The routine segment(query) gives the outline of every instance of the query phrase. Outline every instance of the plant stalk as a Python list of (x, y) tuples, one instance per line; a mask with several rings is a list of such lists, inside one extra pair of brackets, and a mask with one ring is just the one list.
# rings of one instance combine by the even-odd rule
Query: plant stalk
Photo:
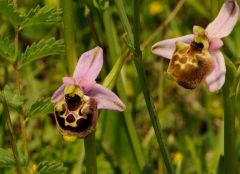
[(236, 171), (236, 158), (235, 153), (236, 155), (235, 142), (235, 112), (233, 107), (234, 99), (230, 94), (230, 91), (226, 84), (223, 89), (224, 110), (224, 159), (225, 173), (230, 173), (234, 174)]
[[(29, 158), (28, 148), (27, 133), (27, 128), (26, 128), (24, 115), (23, 113), (19, 113), (20, 117), (20, 121), (21, 133), (23, 143), (24, 153), (27, 159)], [(19, 95), (21, 95), (21, 84), (19, 68), (18, 63), (19, 60), (17, 59), (14, 66), (16, 73), (16, 87), (18, 91)], [(20, 31), (18, 26), (14, 28), (15, 32), (14, 43), (15, 50), (15, 54), (17, 55), (19, 51), (19, 31)], [(13, 2), (15, 7), (19, 6), (18, 5), (18, 0), (14, 0)]]
[(92, 133), (88, 135), (88, 136), (84, 138), (85, 154), (86, 169), (86, 173), (89, 174), (97, 174), (97, 168), (96, 153), (95, 136), (95, 132)]
[[(115, 62), (111, 70), (104, 80), (103, 85), (104, 86), (112, 90), (115, 85), (116, 85), (118, 94), (123, 102), (128, 103), (126, 93), (124, 87), (123, 78), (119, 78), (119, 76), (122, 76), (120, 72), (126, 60), (129, 53), (129, 49), (127, 47), (123, 47), (120, 56), (118, 56), (120, 51), (117, 34), (113, 19), (112, 18), (112, 12), (110, 8), (106, 10), (105, 9), (103, 16), (103, 20), (106, 32), (107, 40), (110, 45), (111, 42), (111, 47), (109, 47), (110, 54), (112, 59), (110, 63), (110, 59), (108, 64), (113, 64), (113, 62)], [(136, 132), (133, 119), (131, 115), (131, 111), (128, 106), (125, 111), (123, 113), (124, 122), (128, 137), (132, 150), (140, 171), (142, 171), (146, 165), (145, 160), (144, 154), (142, 150), (141, 144), (138, 137), (137, 132)], [(118, 78), (118, 82), (117, 81)]]
[(13, 129), (13, 127), (10, 116), (8, 107), (5, 97), (4, 92), (1, 92), (1, 96), (3, 105), (4, 119), (5, 117), (6, 122), (9, 132), (10, 138), (10, 142), (14, 158), (16, 164), (16, 168), (17, 174), (21, 174), (22, 173), (21, 170), (19, 158), (18, 154), (17, 149), (16, 141)]
[(73, 0), (63, 0), (63, 13), (64, 31), (64, 38), (66, 49), (66, 53), (68, 68), (68, 72), (71, 76), (73, 74), (75, 67), (76, 63), (76, 51), (75, 40), (75, 36), (74, 15)]
[[(148, 86), (146, 85), (147, 83), (145, 74), (142, 63), (142, 54), (140, 48), (140, 37), (139, 39), (140, 33), (140, 6), (139, 8), (140, 3), (139, 0), (134, 0), (134, 33), (132, 34), (132, 31), (121, 0), (115, 0), (115, 3), (117, 8), (119, 12), (120, 18), (125, 29), (127, 33), (127, 39), (128, 41), (134, 49), (133, 51), (134, 57), (134, 61), (137, 71), (140, 82), (144, 96), (145, 100), (150, 116), (158, 143), (165, 163), (166, 168), (169, 174), (173, 174), (174, 170), (172, 165), (170, 161), (170, 158), (168, 150), (167, 150), (165, 142), (163, 138), (163, 134), (161, 130), (160, 124), (158, 119), (156, 110), (152, 100)], [(134, 39), (132, 39), (132, 35), (133, 36)]]

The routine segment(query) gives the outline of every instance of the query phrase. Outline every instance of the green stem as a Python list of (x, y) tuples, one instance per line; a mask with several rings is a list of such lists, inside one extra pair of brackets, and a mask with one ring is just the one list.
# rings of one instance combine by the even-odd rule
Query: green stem
[(64, 37), (66, 48), (66, 52), (68, 68), (68, 73), (71, 74), (75, 71), (74, 70), (76, 63), (76, 51), (75, 42), (75, 38), (74, 33), (75, 35), (74, 24), (74, 19), (73, 12), (74, 14), (73, 4), (73, 0), (63, 0), (63, 13), (64, 31)]
[[(112, 61), (108, 63), (113, 64), (113, 62), (115, 62), (112, 69), (104, 80), (103, 85), (112, 90), (116, 83), (118, 94), (124, 103), (128, 103), (126, 93), (124, 87), (122, 78), (119, 79), (120, 72), (126, 60), (127, 56), (129, 53), (129, 49), (124, 47), (123, 49), (122, 47), (121, 55), (118, 57), (120, 50), (120, 48), (118, 42), (117, 34), (114, 23), (112, 17), (112, 12), (110, 8), (106, 10), (105, 11), (103, 15), (103, 19), (106, 32), (107, 40), (110, 45), (111, 42), (111, 47), (109, 47), (110, 54), (112, 58)], [(131, 114), (129, 107), (127, 107), (125, 111), (123, 113), (124, 118), (124, 122), (128, 137), (135, 158), (137, 163), (140, 170), (141, 171), (144, 169), (145, 165), (145, 160), (141, 145), (138, 138), (137, 134)], [(117, 79), (119, 80), (117, 83)]]
[(128, 35), (127, 35), (129, 43), (130, 43), (132, 47), (134, 44), (134, 57), (135, 57), (134, 61), (138, 74), (138, 75), (143, 92), (145, 100), (150, 116), (153, 126), (158, 143), (165, 163), (166, 168), (169, 174), (173, 174), (174, 170), (172, 165), (170, 161), (170, 158), (168, 150), (167, 150), (165, 142), (163, 138), (163, 134), (161, 130), (160, 124), (158, 119), (156, 110), (152, 100), (148, 86), (146, 85), (147, 83), (142, 63), (142, 54), (140, 48), (140, 40), (139, 36), (140, 32), (140, 19), (139, 6), (140, 2), (138, 0), (134, 0), (134, 40), (133, 42), (131, 28), (127, 18), (126, 13), (124, 9), (123, 4), (121, 0), (115, 0), (115, 3), (119, 12), (120, 17), (125, 29), (126, 30)]
[(223, 91), (224, 111), (224, 166), (225, 170), (224, 173), (235, 174), (236, 172), (236, 161), (237, 159), (235, 153), (236, 155), (235, 138), (235, 111), (235, 96), (233, 95), (231, 90), (234, 85), (236, 76), (236, 68), (232, 61), (225, 55), (224, 56), (227, 70), (225, 83), (223, 87)]
[(95, 136), (95, 132), (92, 133), (86, 137), (84, 138), (85, 152), (86, 169), (86, 173), (89, 174), (97, 174), (97, 170), (96, 153)]
[(236, 154), (235, 145), (235, 115), (233, 106), (234, 100), (235, 99), (231, 96), (230, 95), (230, 91), (226, 84), (223, 89), (224, 110), (224, 159), (225, 169), (225, 173), (230, 173), (234, 174), (236, 171), (236, 159), (235, 152)]
[[(24, 151), (24, 153), (27, 159), (28, 159), (29, 155), (28, 150), (29, 152), (28, 148), (27, 133), (27, 129), (25, 123), (25, 118), (23, 113), (19, 113), (20, 117), (20, 121), (21, 133), (23, 145)], [(18, 91), (19, 95), (21, 95), (20, 73), (19, 68), (19, 61), (18, 59), (15, 63), (16, 79), (16, 87)], [(20, 31), (18, 26), (16, 27), (15, 28), (15, 36), (14, 40), (15, 54), (17, 55), (19, 51), (19, 31)], [(17, 0), (14, 0), (14, 4), (17, 8)]]
[(21, 170), (19, 158), (18, 154), (17, 149), (16, 141), (13, 129), (13, 127), (10, 116), (8, 107), (4, 94), (4, 92), (1, 92), (2, 104), (3, 102), (4, 115), (6, 122), (6, 123), (8, 127), (10, 137), (10, 141), (11, 145), (14, 158), (16, 165), (16, 169), (18, 174), (21, 174), (22, 173)]

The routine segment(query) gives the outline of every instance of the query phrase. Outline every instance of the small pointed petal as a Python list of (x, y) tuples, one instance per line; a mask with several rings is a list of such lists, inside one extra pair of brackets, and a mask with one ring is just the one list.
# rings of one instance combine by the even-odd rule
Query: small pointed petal
[(60, 100), (64, 98), (64, 92), (65, 84), (62, 85), (56, 90), (51, 98), (51, 100), (53, 104), (57, 104)]
[(209, 49), (210, 51), (214, 51), (214, 52), (221, 48), (223, 45), (223, 44), (222, 40), (217, 38), (212, 38), (214, 39), (209, 40)]
[(122, 101), (121, 101), (117, 95), (108, 89), (99, 84), (95, 84), (91, 91), (88, 92), (87, 95), (93, 98), (97, 103), (98, 110), (99, 109), (106, 109), (118, 111), (124, 111), (126, 107)]
[(95, 48), (84, 53), (80, 57), (74, 72), (73, 77), (76, 78), (80, 79), (83, 78), (91, 80), (95, 80), (99, 73), (102, 67), (103, 63), (103, 52), (102, 48), (98, 47)]
[(213, 92), (219, 90), (223, 85), (225, 81), (226, 68), (224, 59), (223, 55), (219, 50), (218, 52), (214, 52), (210, 54), (214, 57), (215, 66), (213, 72), (212, 72), (207, 76), (205, 80), (208, 86), (210, 92)]
[(206, 33), (209, 38), (220, 38), (225, 37), (231, 33), (238, 19), (239, 11), (239, 7), (236, 1), (230, 0), (224, 3), (218, 15), (206, 28)]
[(165, 40), (158, 42), (152, 46), (152, 52), (157, 55), (160, 56), (161, 56), (165, 58), (171, 59), (176, 48), (176, 42), (191, 43), (192, 39), (193, 41), (194, 35), (192, 34), (184, 36), (183, 37), (179, 37), (171, 39)]

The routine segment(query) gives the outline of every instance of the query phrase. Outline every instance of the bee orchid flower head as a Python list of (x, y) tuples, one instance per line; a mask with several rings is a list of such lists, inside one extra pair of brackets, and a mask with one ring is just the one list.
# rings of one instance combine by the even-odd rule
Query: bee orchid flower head
[(152, 52), (157, 55), (166, 58), (170, 59), (170, 61), (167, 72), (177, 81), (177, 83), (185, 88), (192, 89), (197, 87), (204, 78), (210, 92), (218, 91), (223, 85), (225, 81), (226, 68), (223, 55), (220, 51), (220, 49), (223, 45), (221, 38), (228, 36), (232, 31), (238, 19), (239, 11), (239, 7), (236, 1), (232, 0), (226, 0), (216, 18), (204, 29), (202, 27), (196, 26), (193, 27), (193, 34), (188, 35), (176, 38), (165, 40), (158, 42), (152, 46)]
[(81, 138), (86, 136), (95, 130), (98, 116), (98, 109), (106, 109), (118, 111), (123, 111), (125, 107), (124, 103), (120, 100), (118, 96), (108, 89), (103, 86), (99, 84), (95, 81), (102, 67), (103, 63), (103, 51), (101, 47), (97, 47), (82, 54), (78, 62), (72, 77), (63, 77), (63, 83), (54, 93), (52, 97), (52, 102), (54, 105), (55, 118), (57, 123), (57, 127), (64, 136), (72, 136)]

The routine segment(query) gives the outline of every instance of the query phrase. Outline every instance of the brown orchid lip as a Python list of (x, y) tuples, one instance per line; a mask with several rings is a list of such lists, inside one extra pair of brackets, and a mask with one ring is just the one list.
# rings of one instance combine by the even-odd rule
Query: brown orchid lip
[(57, 126), (61, 134), (65, 136), (75, 136), (79, 138), (81, 138), (85, 137), (96, 129), (96, 124), (98, 117), (98, 115), (97, 104), (95, 100), (86, 96), (82, 97), (82, 98), (76, 94), (74, 95), (65, 95), (65, 97), (61, 102), (60, 107), (55, 106), (55, 111), (54, 113)]
[(191, 44), (183, 44), (180, 48), (180, 49), (175, 51), (173, 56), (169, 64), (168, 71), (169, 74), (176, 80), (179, 85), (187, 89), (193, 89), (197, 87), (206, 76), (207, 75), (213, 70), (214, 66), (213, 58), (207, 50), (203, 48), (204, 46), (202, 42), (198, 43), (193, 41)]

